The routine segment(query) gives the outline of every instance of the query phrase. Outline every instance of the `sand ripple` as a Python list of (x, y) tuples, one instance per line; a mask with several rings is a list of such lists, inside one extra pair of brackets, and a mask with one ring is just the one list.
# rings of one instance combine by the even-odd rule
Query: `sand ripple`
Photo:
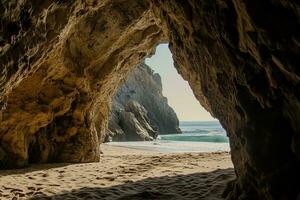
[(0, 199), (77, 199), (128, 200), (140, 200), (144, 199), (171, 200), (221, 199), (221, 194), (225, 186), (226, 182), (234, 178), (234, 172), (229, 153), (196, 153), (174, 154), (165, 154), (135, 150), (118, 147), (114, 147), (103, 145), (103, 149), (104, 153), (100, 163), (74, 164), (54, 164), (34, 165), (29, 168), (20, 170), (12, 170), (0, 171)]

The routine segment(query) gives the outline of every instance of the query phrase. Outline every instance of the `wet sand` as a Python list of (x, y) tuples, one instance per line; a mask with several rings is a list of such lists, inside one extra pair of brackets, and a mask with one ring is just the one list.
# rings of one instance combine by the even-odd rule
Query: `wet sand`
[(113, 146), (102, 144), (102, 154), (100, 163), (72, 164), (51, 164), (33, 165), (26, 169), (14, 170), (4, 170), (0, 171), (0, 199), (70, 199), (135, 200), (150, 199), (165, 200), (181, 200), (206, 199), (213, 200), (222, 199), (221, 196), (227, 181), (232, 180), (234, 176), (233, 166), (228, 152), (205, 153), (161, 153)]

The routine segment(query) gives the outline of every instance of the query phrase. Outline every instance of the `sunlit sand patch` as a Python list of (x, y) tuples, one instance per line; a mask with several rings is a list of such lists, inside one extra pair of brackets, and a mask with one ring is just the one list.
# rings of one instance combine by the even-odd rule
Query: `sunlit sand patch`
[(224, 189), (226, 182), (234, 178), (234, 172), (229, 153), (225, 152), (207, 153), (160, 153), (112, 146), (103, 144), (102, 146), (103, 154), (99, 163), (74, 164), (53, 164), (35, 165), (26, 169), (16, 170), (8, 170), (0, 172), (0, 199), (46, 199), (50, 198), (59, 199), (125, 199), (189, 199), (221, 199), (221, 194)]

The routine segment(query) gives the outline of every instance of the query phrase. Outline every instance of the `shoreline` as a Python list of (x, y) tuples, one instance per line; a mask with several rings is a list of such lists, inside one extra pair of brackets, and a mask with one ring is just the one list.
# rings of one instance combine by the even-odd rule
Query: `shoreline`
[(96, 163), (64, 164), (47, 164), (33, 165), (25, 169), (0, 171), (0, 199), (49, 199), (53, 198), (58, 199), (89, 199), (120, 200), (133, 199), (137, 200), (148, 199), (159, 199), (163, 200), (176, 199), (174, 200), (212, 199), (219, 200), (227, 182), (235, 177), (232, 163), (228, 152), (201, 153), (163, 153), (115, 146), (103, 144), (101, 146), (102, 152), (100, 162)]
[(230, 148), (229, 143), (223, 143), (205, 142), (201, 142), (179, 141), (157, 140), (154, 141), (150, 141), (124, 142), (112, 142), (104, 143), (107, 145), (127, 148), (139, 150), (140, 150), (163, 153), (202, 153), (211, 152), (209, 153), (216, 152), (230, 152)]

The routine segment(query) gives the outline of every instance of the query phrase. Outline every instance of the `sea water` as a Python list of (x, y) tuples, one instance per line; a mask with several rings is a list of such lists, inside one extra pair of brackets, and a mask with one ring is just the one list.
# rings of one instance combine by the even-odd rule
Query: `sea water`
[(230, 151), (229, 143), (228, 142), (228, 138), (225, 131), (222, 127), (218, 121), (192, 121), (188, 122), (180, 122), (181, 134), (177, 134), (159, 135), (155, 141), (131, 142), (109, 142), (110, 145), (120, 146), (137, 149), (144, 150), (162, 152), (176, 153), (181, 152), (211, 152), (226, 151)]
[(175, 141), (183, 141), (198, 142), (202, 142), (223, 143), (228, 143), (228, 138), (225, 131), (222, 127), (220, 123), (217, 121), (182, 121), (184, 122), (180, 122), (180, 129), (182, 130), (182, 134), (177, 134), (159, 135), (158, 139), (162, 140)]

